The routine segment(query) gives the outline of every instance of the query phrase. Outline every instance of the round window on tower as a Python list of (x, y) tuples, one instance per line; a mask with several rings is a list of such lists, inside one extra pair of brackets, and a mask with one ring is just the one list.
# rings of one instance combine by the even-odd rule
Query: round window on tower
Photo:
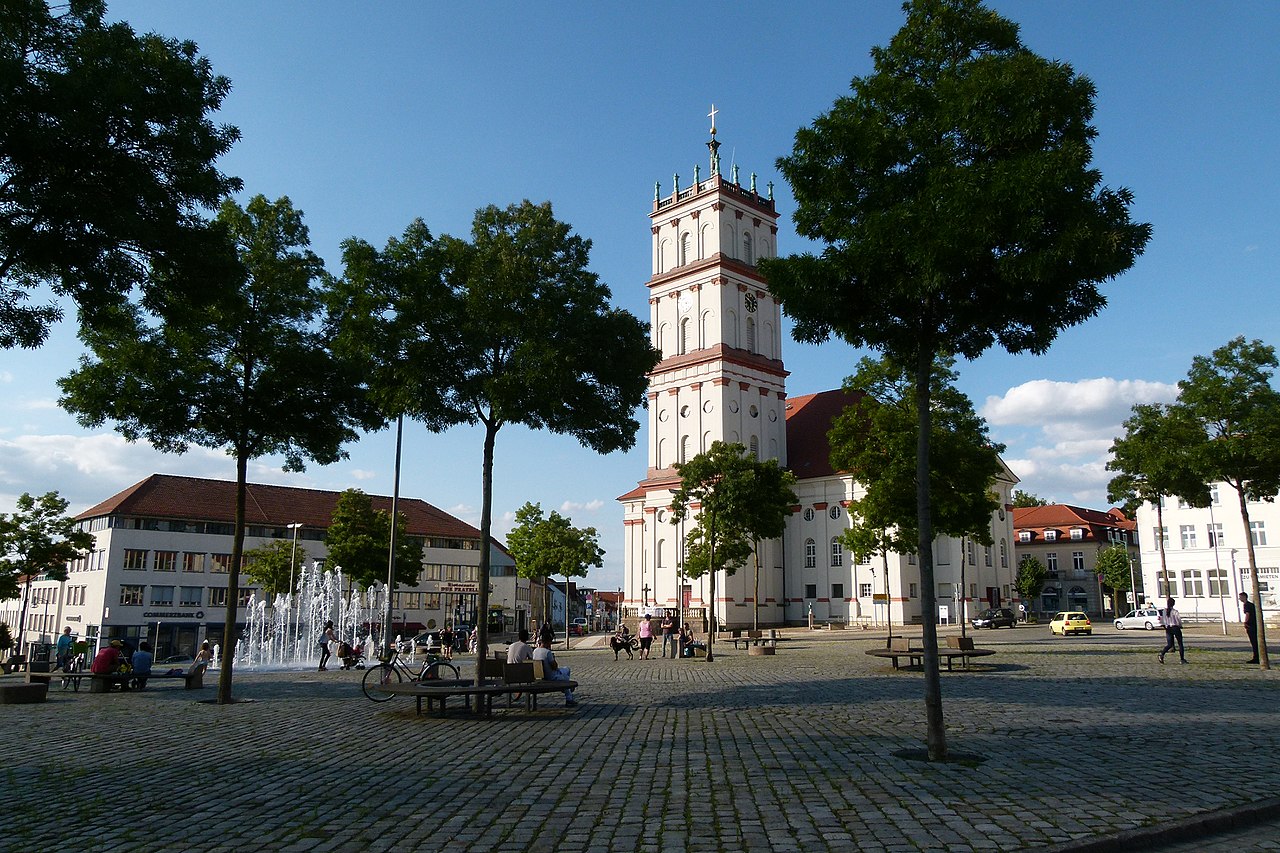
[(735, 400), (730, 400), (728, 403), (728, 408), (731, 413), (737, 413), (739, 410), (739, 403)]
[(770, 410), (768, 415), (770, 422), (776, 422), (778, 415), (776, 410)]
[(758, 417), (759, 411), (755, 405), (751, 405), (749, 408), (749, 413), (750, 417), (754, 418)]
[(669, 410), (663, 409), (658, 412), (658, 420), (661, 422), (666, 422), (669, 418)]
[(659, 509), (656, 513), (656, 520), (659, 522), (664, 522), (666, 519), (666, 515), (665, 510)]
[(704, 402), (703, 407), (703, 412), (710, 413), (714, 410), (714, 406), (712, 401), (709, 400)]
[(687, 418), (690, 413), (690, 407), (687, 405), (681, 407), (680, 412), (680, 416), (683, 418)]
[(815, 511), (811, 508), (806, 508), (803, 513), (803, 517), (806, 522), (812, 521), (815, 517)]
[(841, 512), (841, 508), (838, 506), (832, 506), (829, 510), (829, 517), (834, 520), (840, 518)]

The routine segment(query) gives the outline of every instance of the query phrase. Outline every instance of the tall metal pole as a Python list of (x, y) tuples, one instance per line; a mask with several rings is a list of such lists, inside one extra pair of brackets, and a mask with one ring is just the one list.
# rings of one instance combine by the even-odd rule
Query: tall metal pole
[(1218, 529), (1215, 522), (1212, 502), (1209, 507), (1210, 521), (1210, 528), (1212, 532), (1214, 557), (1215, 561), (1215, 579), (1219, 581), (1218, 596), (1220, 603), (1222, 631), (1223, 635), (1227, 636), (1227, 623), (1225, 611), (1225, 595), (1227, 591), (1220, 564), (1219, 555), (1219, 540)]
[(386, 591), (386, 601), (384, 614), (383, 643), (384, 654), (389, 658), (392, 652), (391, 630), (392, 626), (392, 600), (395, 588), (395, 567), (397, 540), (398, 514), (398, 498), (400, 482), (403, 423), (403, 413), (397, 416), (395, 459), (394, 464), (393, 491), (391, 507), (391, 516), (390, 537)]
[(293, 530), (292, 541), (290, 575), (289, 596), (288, 600), (290, 609), (295, 614), (294, 649), (297, 649), (300, 618), (300, 606), (297, 606), (295, 601), (298, 597), (295, 588), (295, 572), (298, 530), (302, 527), (302, 522), (289, 523), (286, 528)]

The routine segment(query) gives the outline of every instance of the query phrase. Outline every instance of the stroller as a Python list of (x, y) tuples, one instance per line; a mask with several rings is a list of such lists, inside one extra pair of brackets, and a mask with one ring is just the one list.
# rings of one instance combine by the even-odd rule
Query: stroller
[(339, 643), (336, 656), (342, 663), (340, 669), (346, 670), (355, 669), (364, 669), (365, 667), (363, 648), (363, 644), (354, 646), (344, 641)]

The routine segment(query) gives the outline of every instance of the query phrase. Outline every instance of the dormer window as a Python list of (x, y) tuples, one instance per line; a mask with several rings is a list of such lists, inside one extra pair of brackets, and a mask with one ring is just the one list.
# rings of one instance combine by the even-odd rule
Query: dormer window
[(1019, 531), (1019, 541), (1025, 543), (1032, 541), (1032, 533), (1029, 531)]
[(1084, 537), (1084, 530), (1080, 528), (1072, 528), (1070, 532), (1070, 536), (1072, 540), (1082, 540)]
[(1045, 541), (1050, 542), (1057, 541), (1057, 531), (1053, 530), (1045, 530), (1044, 535)]

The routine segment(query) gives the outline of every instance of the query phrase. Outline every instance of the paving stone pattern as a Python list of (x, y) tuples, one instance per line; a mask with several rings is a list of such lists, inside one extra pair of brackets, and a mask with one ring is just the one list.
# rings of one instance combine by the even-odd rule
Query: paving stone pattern
[[(558, 694), (542, 698), (538, 714), (503, 710), (492, 719), (415, 717), (411, 699), (371, 704), (358, 689), (362, 672), (236, 672), (237, 704), (221, 707), (196, 701), (214, 696), (162, 686), (139, 693), (95, 695), (52, 689), (45, 705), (0, 706), (0, 730), (7, 733), (0, 787), (0, 850), (382, 851), (386, 850), (673, 851), (985, 851), (1073, 845), (1245, 805), (1280, 789), (1280, 675), (1242, 665), (1239, 649), (1191, 649), (1187, 666), (1156, 663), (1157, 637), (1100, 637), (1047, 641), (1044, 629), (1024, 628), (978, 638), (1000, 650), (987, 666), (941, 675), (949, 747), (979, 761), (931, 764), (896, 756), (924, 745), (923, 677), (863, 654), (885, 640), (869, 632), (793, 633), (771, 658), (717, 645), (716, 660), (615, 660), (606, 648), (558, 653), (580, 683), (577, 709), (564, 708)], [(1230, 850), (1276, 849), (1238, 842)]]

